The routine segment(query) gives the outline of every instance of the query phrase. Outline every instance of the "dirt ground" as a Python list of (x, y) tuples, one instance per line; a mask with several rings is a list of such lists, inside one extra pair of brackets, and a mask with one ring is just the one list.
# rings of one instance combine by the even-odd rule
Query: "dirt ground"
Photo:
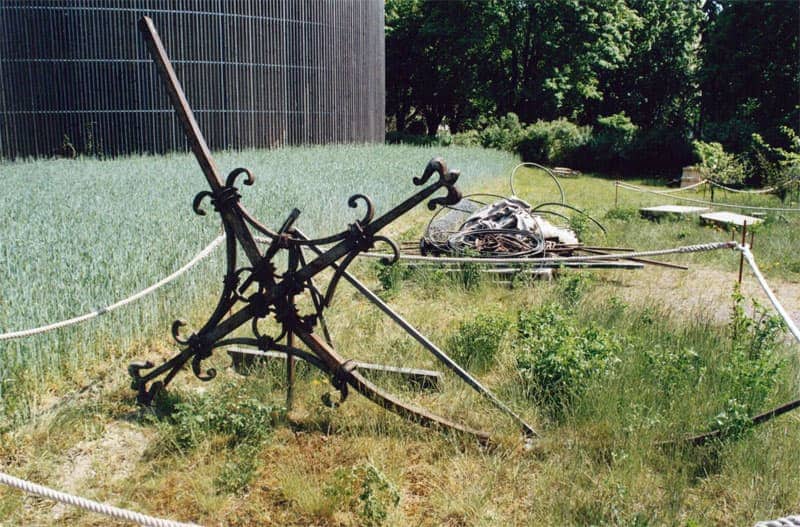
[[(617, 296), (629, 303), (640, 303), (664, 302), (679, 314), (725, 322), (730, 318), (732, 305), (731, 298), (733, 287), (738, 278), (738, 273), (722, 271), (717, 269), (694, 267), (687, 271), (648, 267), (642, 271), (621, 273), (617, 278), (618, 291)], [(800, 284), (766, 278), (781, 303), (796, 323), (800, 318)], [(742, 291), (746, 299), (755, 299), (770, 312), (774, 312), (768, 298), (745, 264), (743, 276)]]

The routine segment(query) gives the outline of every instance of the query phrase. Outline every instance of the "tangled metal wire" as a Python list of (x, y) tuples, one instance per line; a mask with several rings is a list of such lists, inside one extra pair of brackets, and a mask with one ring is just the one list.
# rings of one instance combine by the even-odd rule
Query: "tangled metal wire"
[[(562, 245), (577, 243), (577, 239), (569, 227), (558, 227), (549, 223), (543, 216), (552, 216), (569, 223), (570, 218), (564, 213), (549, 209), (557, 208), (566, 209), (585, 217), (606, 235), (606, 229), (602, 224), (584, 211), (566, 203), (566, 196), (563, 188), (551, 169), (535, 163), (521, 163), (512, 170), (509, 182), (511, 197), (487, 193), (475, 193), (464, 196), (458, 203), (439, 210), (431, 217), (420, 243), (420, 249), (423, 254), (438, 254), (477, 255), (490, 258), (523, 257), (543, 256), (547, 250)], [(514, 184), (517, 171), (526, 165), (541, 169), (553, 179), (560, 193), (560, 201), (546, 201), (533, 206), (518, 198)], [(571, 240), (566, 243), (556, 233), (561, 233)]]

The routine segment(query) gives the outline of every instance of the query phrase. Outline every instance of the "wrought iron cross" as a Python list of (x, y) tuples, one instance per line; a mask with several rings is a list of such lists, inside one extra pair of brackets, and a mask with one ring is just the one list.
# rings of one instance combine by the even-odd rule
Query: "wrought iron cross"
[[(474, 436), (485, 444), (489, 435), (408, 404), (381, 390), (362, 375), (351, 361), (340, 356), (327, 338), (320, 338), (314, 328), (325, 323), (323, 312), (330, 304), (338, 283), (344, 277), (475, 389), (520, 423), (526, 435), (535, 435), (533, 429), (347, 272), (348, 265), (361, 253), (381, 242), (389, 245), (396, 259), (400, 253), (395, 243), (377, 232), (441, 189), (446, 191), (446, 196), (429, 199), (427, 206), (433, 211), (438, 205), (453, 205), (462, 198), (455, 185), (460, 173), (448, 170), (442, 159), (430, 160), (421, 177), (413, 179), (414, 184), (423, 188), (383, 215), (376, 218), (371, 200), (366, 195), (356, 194), (347, 200), (350, 207), (364, 206), (366, 211), (362, 217), (337, 234), (317, 239), (309, 239), (294, 225), (301, 211), (294, 209), (277, 231), (269, 229), (254, 218), (242, 204), (236, 182), (242, 176), (244, 185), (252, 185), (256, 179), (248, 169), (234, 169), (223, 182), (151, 18), (142, 17), (139, 26), (194, 154), (211, 189), (195, 196), (193, 210), (203, 216), (202, 203), (207, 197), (220, 216), (226, 238), (226, 271), (219, 301), (206, 323), (189, 337), (179, 334), (184, 322), (174, 321), (171, 334), (182, 348), (175, 356), (156, 367), (150, 362), (131, 364), (128, 368), (139, 403), (150, 404), (155, 394), (168, 385), (188, 362), (197, 378), (207, 381), (216, 377), (215, 369), (204, 370), (203, 363), (217, 348), (238, 344), (251, 345), (263, 351), (274, 350), (287, 353), (289, 369), (297, 356), (328, 374), (344, 400), (351, 388), (384, 408), (423, 425), (451, 429)], [(278, 335), (261, 334), (259, 321), (271, 316), (281, 328)], [(314, 313), (300, 314), (295, 299), (304, 294), (310, 295), (314, 308)], [(329, 267), (335, 271), (323, 294), (313, 279)], [(229, 337), (232, 332), (247, 323), (251, 325), (252, 337)], [(286, 267), (279, 272), (274, 260), (279, 251), (287, 251)], [(268, 238), (267, 249), (261, 252), (254, 232)], [(244, 252), (248, 262), (241, 266), (237, 261), (237, 247)], [(295, 345), (295, 337), (307, 347), (304, 351)], [(312, 257), (306, 260), (306, 250)]]

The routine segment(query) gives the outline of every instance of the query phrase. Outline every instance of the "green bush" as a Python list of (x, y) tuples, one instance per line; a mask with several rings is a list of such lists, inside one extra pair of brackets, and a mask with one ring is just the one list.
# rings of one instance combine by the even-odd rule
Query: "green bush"
[(457, 332), (450, 336), (445, 347), (454, 360), (468, 368), (479, 370), (484, 370), (493, 364), (501, 344), (511, 325), (510, 321), (500, 314), (480, 314), (471, 321), (462, 322), (459, 326)]
[[(591, 157), (591, 169), (609, 173), (624, 173), (629, 164), (630, 149), (638, 132), (638, 128), (623, 112), (604, 117), (599, 117), (593, 129), (593, 133), (586, 150)], [(582, 160), (580, 164), (590, 160)]]
[(748, 181), (755, 184), (765, 184), (776, 188), (775, 193), (783, 203), (792, 192), (797, 190), (797, 186), (800, 182), (800, 138), (792, 129), (782, 126), (781, 131), (789, 146), (789, 150), (767, 144), (757, 132), (752, 134), (750, 147), (744, 155), (747, 161), (748, 173)]
[(458, 133), (452, 135), (452, 144), (458, 146), (463, 146), (470, 147), (481, 146), (481, 140), (480, 133), (476, 130), (466, 130), (466, 131)]
[(705, 176), (724, 184), (739, 184), (743, 182), (745, 178), (745, 166), (732, 154), (725, 152), (721, 144), (716, 142), (708, 143), (700, 141), (694, 141), (693, 146), (697, 164), (702, 170)]
[(732, 347), (721, 367), (721, 383), (726, 389), (726, 402), (724, 410), (715, 416), (710, 422), (711, 428), (721, 430), (725, 439), (732, 440), (740, 437), (752, 427), (749, 417), (760, 411), (777, 384), (778, 377), (785, 362), (777, 354), (785, 328), (782, 318), (776, 315), (770, 315), (754, 301), (754, 316), (747, 316), (744, 307), (744, 298), (738, 289), (734, 293), (734, 308), (730, 323)]
[(348, 470), (340, 469), (335, 472), (332, 483), (325, 488), (324, 492), (326, 496), (340, 506), (353, 510), (359, 515), (360, 525), (375, 527), (382, 525), (386, 522), (390, 511), (398, 506), (400, 501), (400, 494), (396, 485), (371, 463), (363, 463)]
[(168, 417), (168, 426), (165, 430), (169, 440), (181, 448), (191, 449), (213, 435), (227, 436), (229, 446), (236, 446), (242, 444), (255, 444), (261, 441), (268, 435), (276, 421), (282, 417), (286, 409), (264, 403), (253, 396), (242, 392), (237, 383), (230, 382), (222, 384), (213, 391), (202, 394), (191, 394), (184, 400), (174, 403), (174, 409)]
[(524, 134), (524, 128), (517, 115), (513, 113), (508, 114), (482, 130), (479, 134), (480, 144), (486, 148), (493, 148), (512, 152), (515, 151)]
[(638, 217), (639, 215), (638, 209), (634, 207), (616, 207), (608, 210), (605, 215), (605, 218), (614, 220), (629, 221)]
[(240, 494), (246, 491), (255, 474), (259, 467), (256, 447), (249, 445), (245, 445), (233, 451), (232, 458), (224, 463), (220, 471), (214, 480), (214, 485), (218, 493), (227, 494)]
[(524, 161), (534, 162), (546, 165), (572, 165), (578, 151), (586, 146), (591, 137), (592, 129), (587, 126), (582, 127), (563, 119), (552, 121), (538, 121), (524, 129), (524, 133), (516, 150)]
[(403, 280), (407, 279), (412, 274), (412, 270), (407, 266), (402, 265), (396, 262), (389, 265), (378, 262), (376, 264), (377, 277), (384, 291), (391, 293), (396, 292)]
[(622, 350), (621, 343), (608, 333), (595, 325), (580, 329), (562, 306), (550, 304), (537, 309), (520, 312), (517, 325), (517, 371), (523, 383), (528, 396), (544, 404), (554, 417), (558, 417), (585, 389), (590, 380), (608, 374), (616, 363)]

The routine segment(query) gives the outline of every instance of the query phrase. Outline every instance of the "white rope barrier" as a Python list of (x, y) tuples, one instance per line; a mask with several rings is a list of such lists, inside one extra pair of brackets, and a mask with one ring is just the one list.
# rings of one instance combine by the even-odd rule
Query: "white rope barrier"
[(107, 306), (82, 315), (43, 326), (25, 330), (14, 331), (0, 334), (0, 341), (30, 336), (77, 324), (97, 317), (122, 307), (150, 294), (179, 277), (211, 254), (225, 239), (225, 235), (221, 234), (183, 266), (165, 278), (129, 297)]
[(154, 517), (131, 511), (55, 490), (0, 472), (0, 483), (25, 492), (38, 495), (48, 499), (74, 506), (110, 517), (127, 521), (149, 527), (200, 527), (196, 524), (190, 523), (183, 523)]
[[(417, 261), (426, 261), (444, 263), (472, 263), (495, 264), (513, 264), (534, 266), (553, 263), (570, 262), (620, 260), (674, 254), (683, 254), (724, 249), (733, 249), (737, 246), (736, 242), (726, 241), (656, 250), (600, 255), (564, 257), (532, 258), (490, 258), (468, 257), (443, 257), (408, 255), (400, 255), (400, 260)], [(393, 255), (386, 253), (362, 253), (358, 255), (373, 258), (387, 258), (391, 259)]]
[(736, 248), (741, 252), (751, 269), (756, 279), (774, 307), (786, 324), (789, 330), (799, 344), (800, 342), (800, 331), (780, 302), (777, 298), (764, 277), (756, 263), (752, 253), (748, 245), (740, 245)]
[(800, 527), (800, 515), (794, 515), (767, 521), (760, 521), (756, 523), (754, 527)]
[[(753, 210), (779, 212), (789, 212), (800, 213), (800, 208), (782, 208), (732, 204), (718, 202), (714, 202), (679, 196), (671, 196), (671, 199), (679, 200), (708, 205), (725, 208), (735, 208)], [(614, 183), (616, 186), (624, 189), (642, 193), (648, 193), (658, 195), (663, 195), (662, 192), (646, 189), (618, 181)]]
[[(694, 189), (710, 182), (711, 181), (707, 179), (703, 179), (697, 183), (683, 187), (675, 189), (661, 190), (650, 190), (652, 193), (664, 195), (676, 193)], [(627, 185), (634, 186), (620, 181), (614, 182), (618, 185)]]
[(749, 190), (735, 189), (716, 182), (712, 180), (708, 179), (707, 182), (713, 186), (720, 188), (724, 190), (732, 193), (749, 194), (766, 194), (775, 191), (778, 187), (770, 187), (763, 189), (753, 190)]

